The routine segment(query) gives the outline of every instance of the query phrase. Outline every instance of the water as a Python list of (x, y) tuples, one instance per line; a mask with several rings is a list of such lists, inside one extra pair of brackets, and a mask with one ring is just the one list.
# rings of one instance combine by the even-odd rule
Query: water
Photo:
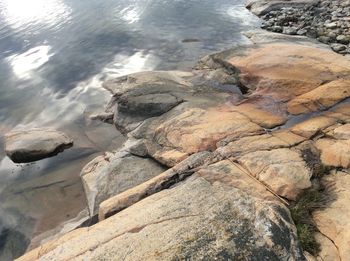
[[(218, 51), (246, 41), (242, 32), (258, 27), (259, 21), (244, 8), (244, 0), (42, 0), (0, 0), (0, 202), (0, 244), (1, 260), (11, 259), (13, 255), (18, 255), (25, 249), (29, 239), (55, 227), (60, 223), (78, 214), (86, 205), (79, 177), (79, 173), (83, 165), (102, 151), (115, 149), (125, 140), (112, 126), (91, 121), (88, 116), (93, 112), (101, 111), (110, 94), (101, 88), (101, 82), (107, 78), (144, 70), (189, 69), (198, 58), (211, 52)], [(3, 154), (3, 134), (14, 128), (44, 127), (44, 125), (65, 131), (75, 139), (75, 146), (56, 157), (40, 161), (33, 164), (14, 164)]]

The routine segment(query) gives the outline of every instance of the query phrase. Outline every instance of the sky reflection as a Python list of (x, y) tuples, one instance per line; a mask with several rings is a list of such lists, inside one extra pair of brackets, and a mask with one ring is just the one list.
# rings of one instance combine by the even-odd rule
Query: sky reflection
[(65, 21), (69, 18), (71, 11), (61, 0), (2, 0), (0, 3), (1, 13), (5, 18), (9, 24), (11, 24), (16, 27), (20, 26), (24, 24), (32, 24), (43, 23), (51, 25), (57, 24), (59, 22)]

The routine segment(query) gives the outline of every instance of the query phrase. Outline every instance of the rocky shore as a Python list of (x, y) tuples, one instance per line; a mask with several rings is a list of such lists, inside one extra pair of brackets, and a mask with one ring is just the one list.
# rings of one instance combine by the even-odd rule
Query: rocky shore
[[(106, 81), (103, 86), (111, 92), (112, 97), (104, 113), (92, 117), (112, 124), (128, 138), (119, 150), (106, 152), (85, 166), (81, 174), (88, 204), (89, 222), (76, 223), (68, 229), (42, 241), (17, 260), (253, 260), (346, 260), (350, 254), (350, 114), (350, 60), (345, 56), (335, 53), (325, 45), (301, 36), (291, 36), (258, 30), (246, 34), (251, 43), (202, 58), (191, 72), (171, 71), (141, 72)], [(247, 4), (264, 14), (291, 1), (272, 1), (265, 5), (259, 0)], [(294, 1), (302, 6), (307, 1)]]
[(276, 1), (281, 3), (278, 4), (273, 0), (267, 9), (265, 4), (261, 5), (266, 7), (263, 10), (258, 3), (264, 1), (252, 1), (249, 6), (254, 13), (261, 17), (264, 21), (261, 28), (274, 32), (292, 35), (302, 35), (319, 40), (321, 42), (330, 45), (333, 51), (343, 54), (350, 54), (350, 0), (313, 0), (311, 1), (303, 1), (303, 4), (295, 4), (296, 1)]

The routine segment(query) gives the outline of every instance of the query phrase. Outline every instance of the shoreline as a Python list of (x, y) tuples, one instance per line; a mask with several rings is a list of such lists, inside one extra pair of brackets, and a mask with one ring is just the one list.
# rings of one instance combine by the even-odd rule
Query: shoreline
[[(293, 48), (291, 56), (304, 55), (303, 59), (310, 59), (310, 66), (317, 72), (323, 72), (322, 64), (312, 65), (312, 58), (304, 51), (308, 50), (328, 56), (322, 61), (331, 63), (331, 55), (321, 47), (307, 47), (308, 39), (277, 35), (257, 31), (249, 36), (253, 44), (204, 57), (193, 72), (147, 72), (133, 74), (105, 83), (105, 88), (112, 92), (113, 97), (107, 108), (108, 113), (113, 112), (113, 121), (118, 129), (130, 137), (125, 146), (118, 151), (99, 156), (87, 165), (81, 173), (92, 216), (98, 215), (101, 221), (91, 227), (91, 231), (106, 230), (113, 218), (123, 223), (127, 217), (125, 213), (136, 214), (143, 211), (142, 202), (152, 209), (152, 197), (166, 202), (177, 211), (180, 206), (172, 205), (172, 198), (186, 191), (197, 195), (205, 191), (206, 183), (218, 182), (220, 189), (224, 189), (227, 180), (232, 190), (240, 193), (230, 192), (229, 197), (213, 187), (208, 191), (229, 201), (230, 197), (239, 200), (242, 192), (248, 193), (247, 201), (256, 205), (255, 196), (266, 206), (272, 203), (284, 211), (271, 209), (272, 213), (284, 222), (277, 224), (290, 238), (291, 244), (287, 250), (287, 241), (273, 243), (285, 249), (285, 254), (296, 260), (303, 260), (293, 223), (286, 221), (284, 215), (289, 216), (283, 197), (293, 202), (306, 189), (311, 188), (311, 177), (317, 170), (304, 161), (304, 151), (312, 151), (312, 157), (317, 157), (317, 151), (324, 153), (324, 146), (330, 147), (329, 141), (320, 136), (321, 144), (312, 144), (316, 134), (323, 131), (336, 140), (348, 140), (348, 115), (342, 112), (343, 107), (347, 108), (349, 94), (330, 98), (329, 105), (318, 107), (317, 101), (304, 104), (298, 97), (322, 88), (329, 89), (313, 75), (297, 72), (306, 79), (298, 83), (296, 78), (288, 79), (288, 73), (281, 70), (276, 76), (272, 65), (268, 81), (276, 88), (292, 89), (290, 94), (272, 90), (264, 81), (264, 71), (256, 70), (250, 59), (266, 58), (267, 52), (275, 52), (269, 46), (283, 48), (289, 61), (289, 48)], [(61, 247), (92, 233), (83, 228), (67, 234), (68, 238), (43, 244), (44, 251), (35, 249), (18, 260), (32, 260), (33, 255), (58, 257), (55, 251), (58, 243)], [(320, 111), (326, 110), (320, 120), (308, 119), (290, 127), (285, 131), (277, 132), (293, 115)], [(257, 157), (268, 166), (277, 164), (283, 175), (271, 171), (261, 178), (256, 176), (253, 161)], [(89, 239), (84, 244), (84, 248), (97, 247), (92, 253), (82, 253), (90, 258), (102, 256), (106, 238), (98, 233), (96, 237), (104, 237), (101, 244)], [(126, 180), (129, 184), (121, 189), (121, 184), (110, 186), (123, 177), (147, 169), (140, 179)], [(335, 69), (328, 69), (331, 75), (322, 80), (332, 82), (341, 77), (348, 81), (341, 70), (334, 64)], [(276, 162), (274, 158), (279, 158), (281, 153), (292, 159), (291, 172)], [(140, 228), (141, 218), (134, 224), (130, 224), (130, 229), (122, 233), (133, 233)], [(246, 182), (247, 169), (258, 183), (253, 186)], [(294, 175), (296, 171), (301, 171), (298, 183), (283, 176)], [(81, 251), (72, 249), (64, 258), (81, 256)], [(162, 209), (157, 208), (154, 214), (173, 220)], [(141, 160), (139, 166), (125, 164), (128, 158)], [(298, 69), (305, 69), (304, 65), (292, 60), (291, 65)], [(318, 155), (318, 165), (334, 164), (327, 161)], [(254, 145), (254, 137), (263, 141), (247, 150), (243, 147)], [(177, 255), (187, 254), (191, 256), (191, 249), (182, 249)], [(305, 94), (295, 88), (301, 84), (306, 84)], [(247, 251), (253, 254), (256, 249), (251, 245), (245, 245)], [(337, 131), (344, 126), (346, 133), (338, 137)], [(347, 60), (342, 60), (346, 72), (350, 71)], [(193, 245), (195, 241), (190, 242), (194, 250), (208, 245)], [(271, 150), (274, 154), (259, 154), (260, 150)], [(339, 162), (346, 172), (349, 168), (347, 163)], [(223, 177), (222, 170), (227, 168), (230, 175)], [(285, 73), (286, 79), (275, 79), (281, 73)], [(264, 222), (274, 224), (264, 213)], [(271, 246), (266, 246), (270, 254), (276, 254)], [(218, 254), (218, 250), (211, 249), (212, 258)], [(242, 206), (231, 206), (230, 211), (235, 211)], [(192, 205), (199, 206), (204, 203), (196, 200)], [(243, 182), (237, 184), (230, 174)], [(253, 231), (253, 235), (260, 238), (259, 231)], [(196, 191), (194, 184), (200, 185), (200, 190)], [(264, 186), (269, 187), (270, 193), (264, 191)], [(275, 184), (271, 176), (280, 180)], [(283, 52), (278, 52), (279, 58), (283, 58)], [(343, 121), (340, 125), (333, 118)], [(260, 48), (262, 53), (253, 54)], [(157, 218), (150, 223), (158, 224)], [(244, 229), (244, 225), (238, 225), (239, 229)], [(141, 247), (138, 251), (149, 251)], [(186, 211), (192, 212), (191, 205)], [(307, 120), (315, 120), (311, 125)], [(194, 226), (200, 221), (192, 221)], [(332, 110), (337, 104), (340, 108)], [(254, 190), (262, 192), (255, 195)], [(228, 222), (224, 226), (233, 226)], [(119, 228), (114, 233), (121, 233)], [(236, 146), (244, 148), (237, 150)], [(314, 96), (321, 95), (315, 92)]]

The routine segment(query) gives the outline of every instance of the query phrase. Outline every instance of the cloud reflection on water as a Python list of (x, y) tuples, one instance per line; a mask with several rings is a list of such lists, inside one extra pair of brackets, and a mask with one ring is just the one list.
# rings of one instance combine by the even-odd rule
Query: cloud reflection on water
[(8, 57), (6, 59), (10, 64), (14, 73), (18, 78), (25, 79), (31, 77), (31, 71), (37, 69), (41, 66), (45, 64), (53, 54), (50, 54), (51, 47), (46, 45), (41, 45), (43, 46), (39, 46), (32, 48), (26, 52)]

